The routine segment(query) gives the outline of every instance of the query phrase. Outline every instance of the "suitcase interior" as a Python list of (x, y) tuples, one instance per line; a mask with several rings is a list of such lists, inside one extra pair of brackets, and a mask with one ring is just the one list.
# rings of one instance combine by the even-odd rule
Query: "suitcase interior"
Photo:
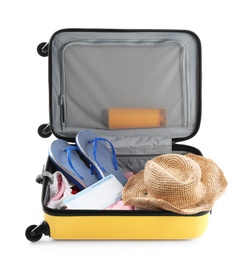
[[(124, 172), (129, 171), (138, 172), (143, 169), (146, 162), (157, 155), (168, 153), (176, 153), (185, 154), (189, 152), (202, 155), (197, 148), (178, 143), (193, 137), (199, 129), (201, 114), (201, 45), (198, 36), (191, 31), (179, 30), (121, 30), (87, 29), (64, 29), (53, 34), (48, 44), (49, 68), (49, 85), (50, 127), (54, 136), (74, 144), (76, 134), (83, 129), (88, 129), (111, 141), (115, 148), (119, 165)], [(198, 237), (205, 231), (210, 212), (204, 212), (194, 215), (181, 215), (166, 211), (132, 210), (133, 211), (113, 210), (61, 210), (48, 208), (46, 204), (50, 196), (49, 191), (50, 178), (44, 174), (37, 180), (43, 184), (42, 195), (42, 203), (45, 219), (41, 225), (33, 228), (31, 233), (36, 237), (40, 232), (50, 236), (55, 239), (186, 239)], [(137, 127), (111, 127), (109, 120), (109, 112), (110, 108), (157, 109), (165, 112), (164, 123), (157, 126)], [(52, 173), (57, 170), (49, 158), (44, 171)]]

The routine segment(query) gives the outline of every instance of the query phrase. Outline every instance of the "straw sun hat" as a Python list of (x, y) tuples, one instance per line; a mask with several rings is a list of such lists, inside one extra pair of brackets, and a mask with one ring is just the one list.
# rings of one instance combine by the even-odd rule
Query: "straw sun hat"
[(215, 162), (204, 157), (192, 154), (183, 155), (175, 154), (166, 154), (158, 156), (147, 162), (144, 169), (129, 179), (123, 190), (122, 198), (125, 205), (133, 205), (140, 208), (155, 210), (163, 209), (169, 211), (181, 214), (195, 214), (203, 211), (207, 211), (211, 210), (214, 203), (222, 194), (225, 190), (227, 186), (227, 182), (221, 169), (217, 166)]

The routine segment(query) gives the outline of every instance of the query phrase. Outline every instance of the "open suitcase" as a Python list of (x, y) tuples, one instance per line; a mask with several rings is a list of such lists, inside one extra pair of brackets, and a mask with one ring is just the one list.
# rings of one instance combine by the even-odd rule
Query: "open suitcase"
[[(49, 56), (49, 99), (50, 123), (41, 125), (38, 129), (39, 136), (48, 137), (53, 133), (55, 137), (74, 144), (77, 133), (83, 129), (89, 129), (112, 142), (116, 150), (117, 159), (121, 168), (125, 171), (139, 172), (148, 160), (158, 155), (174, 153), (182, 154), (191, 153), (202, 155), (197, 148), (178, 143), (193, 137), (198, 132), (201, 116), (201, 44), (197, 35), (191, 31), (183, 30), (131, 30), (97, 29), (64, 29), (54, 33), (48, 43), (43, 42), (37, 46), (38, 53), (43, 57)], [(45, 169), (37, 178), (37, 182), (42, 183), (42, 204), (44, 215), (44, 220), (41, 224), (29, 226), (26, 231), (26, 238), (31, 241), (38, 241), (43, 234), (55, 239), (82, 239), (95, 240), (114, 239), (118, 240), (143, 239), (189, 239), (201, 236), (206, 229), (210, 211), (206, 211), (191, 215), (184, 215), (162, 210), (155, 211), (143, 210), (66, 210), (52, 209), (46, 206), (50, 195), (49, 190), (52, 174), (57, 170), (49, 157)], [(130, 108), (132, 113), (131, 117), (123, 116), (124, 108)], [(115, 109), (122, 108), (122, 112)]]

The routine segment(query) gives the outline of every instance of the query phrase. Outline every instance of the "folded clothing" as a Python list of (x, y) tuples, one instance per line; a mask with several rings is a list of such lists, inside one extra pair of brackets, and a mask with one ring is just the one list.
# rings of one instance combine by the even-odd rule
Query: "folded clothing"
[[(66, 209), (66, 207), (64, 203), (64, 200), (68, 199), (78, 193), (80, 190), (63, 175), (60, 171), (56, 171), (53, 175), (53, 182), (50, 186), (50, 195), (51, 197), (46, 206), (54, 209)], [(122, 201), (122, 200), (119, 201), (114, 203), (107, 208), (107, 209), (118, 210), (134, 210), (134, 206), (125, 206)], [(135, 174), (132, 172), (126, 172), (125, 175), (128, 179)]]
[(72, 188), (71, 190), (72, 185), (60, 171), (56, 171), (53, 175), (53, 182), (50, 186), (50, 193), (51, 199), (48, 201), (47, 206), (47, 207), (56, 209), (55, 208), (59, 209), (64, 207), (63, 201), (64, 199), (69, 197), (72, 196)]
[(130, 206), (130, 205), (128, 206), (124, 205), (123, 201), (121, 200), (117, 202), (116, 202), (105, 209), (110, 210), (134, 210), (134, 206)]

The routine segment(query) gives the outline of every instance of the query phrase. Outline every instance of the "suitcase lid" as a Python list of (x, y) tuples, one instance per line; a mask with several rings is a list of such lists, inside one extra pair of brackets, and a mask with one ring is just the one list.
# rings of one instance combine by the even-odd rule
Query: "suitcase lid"
[(170, 151), (173, 143), (189, 139), (195, 135), (199, 128), (201, 116), (201, 46), (199, 38), (195, 33), (185, 30), (125, 30), (103, 29), (66, 29), (54, 32), (48, 44), (49, 66), (49, 105), (51, 130), (56, 137), (74, 142), (76, 134), (83, 129), (88, 129), (111, 140), (116, 148), (117, 152), (133, 154), (151, 153), (156, 154)]

